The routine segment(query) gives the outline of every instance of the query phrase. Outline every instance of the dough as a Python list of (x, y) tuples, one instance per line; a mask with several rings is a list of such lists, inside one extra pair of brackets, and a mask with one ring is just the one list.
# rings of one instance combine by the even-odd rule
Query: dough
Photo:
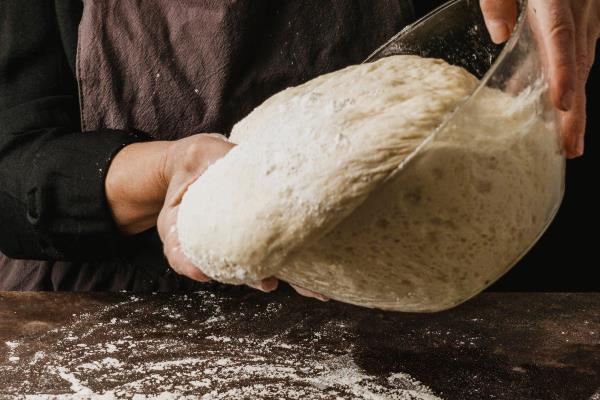
[(481, 291), (516, 261), (541, 233), (561, 194), (562, 159), (556, 138), (536, 117), (534, 95), (519, 99), (485, 87), (478, 102), (470, 102), (463, 118), (432, 134), (475, 89), (479, 81), (464, 70), (441, 61), (413, 56), (393, 56), (368, 64), (347, 67), (274, 95), (233, 128), (231, 140), (239, 145), (208, 169), (186, 192), (179, 211), (177, 227), (183, 251), (206, 274), (225, 283), (242, 283), (274, 275), (342, 301), (366, 306), (408, 311), (432, 311), (450, 307)]
[(210, 167), (189, 189), (183, 199), (178, 218), (178, 232), (185, 254), (211, 277), (224, 282), (237, 283), (260, 279), (274, 274), (281, 268), (283, 259), (301, 245), (320, 236), (333, 227), (357, 207), (374, 188), (413, 151), (450, 111), (472, 91), (478, 81), (459, 69), (437, 60), (423, 60), (416, 57), (394, 57), (371, 64), (353, 66), (315, 79), (301, 86), (288, 89), (270, 98), (234, 127), (230, 139), (239, 144), (227, 156)]

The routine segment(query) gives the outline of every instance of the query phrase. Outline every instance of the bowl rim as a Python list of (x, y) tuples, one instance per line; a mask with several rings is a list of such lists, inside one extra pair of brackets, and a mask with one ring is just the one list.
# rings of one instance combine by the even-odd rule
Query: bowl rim
[[(517, 22), (509, 38), (504, 44), (502, 49), (494, 62), (479, 81), (479, 85), (474, 90), (470, 97), (478, 91), (481, 86), (485, 86), (511, 51), (513, 50), (518, 40), (521, 36), (526, 19), (528, 0), (520, 0), (522, 9), (517, 18)], [(406, 26), (382, 45), (380, 46), (365, 59), (364, 63), (371, 62), (376, 55), (391, 43), (400, 37), (405, 35), (416, 28), (443, 11), (458, 4), (470, 0), (450, 0), (412, 23)]]
[[(477, 86), (473, 90), (454, 110), (450, 112), (436, 128), (432, 130), (412, 152), (403, 159), (401, 163), (384, 178), (384, 183), (390, 180), (425, 147), (431, 143), (439, 133), (447, 127), (453, 120), (455, 116), (464, 110), (473, 98), (486, 86), (502, 64), (515, 47), (522, 34), (527, 18), (527, 14), (528, 0), (519, 0), (521, 7), (521, 11), (518, 16), (516, 24), (509, 38), (504, 44), (501, 50), (491, 66), (479, 81)], [(470, 0), (451, 0), (438, 7), (404, 28), (379, 47), (368, 56), (363, 63), (373, 62), (378, 53), (400, 37), (408, 33), (443, 11), (458, 4)]]

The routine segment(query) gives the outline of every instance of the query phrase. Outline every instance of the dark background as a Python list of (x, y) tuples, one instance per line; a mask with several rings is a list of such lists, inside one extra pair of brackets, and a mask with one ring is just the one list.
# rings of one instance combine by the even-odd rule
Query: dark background
[[(587, 88), (588, 98), (588, 125), (586, 135), (586, 150), (583, 157), (568, 161), (565, 198), (557, 217), (546, 233), (526, 257), (512, 270), (494, 286), (491, 290), (587, 291), (600, 291), (600, 263), (598, 259), (598, 209), (599, 201), (598, 188), (593, 187), (598, 183), (597, 177), (599, 152), (597, 134), (600, 128), (600, 90), (600, 62), (597, 56)], [(595, 54), (600, 55), (600, 44)]]
[[(506, 275), (489, 289), (493, 291), (600, 291), (600, 264), (596, 247), (599, 243), (598, 226), (599, 214), (597, 205), (600, 205), (598, 191), (594, 186), (598, 183), (597, 176), (599, 155), (597, 133), (600, 129), (600, 72), (600, 44), (596, 52), (597, 56), (587, 88), (588, 98), (588, 125), (586, 135), (586, 151), (583, 157), (569, 161), (567, 166), (566, 192), (562, 206), (555, 220), (545, 234), (530, 252)], [(415, 0), (415, 8), (418, 15), (423, 15), (443, 2), (438, 0)]]

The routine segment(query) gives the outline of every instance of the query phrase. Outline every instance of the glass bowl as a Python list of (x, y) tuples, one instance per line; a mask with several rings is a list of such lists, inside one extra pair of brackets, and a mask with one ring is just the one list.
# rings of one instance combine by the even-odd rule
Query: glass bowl
[[(301, 249), (277, 275), (281, 279), (323, 294), (337, 300), (367, 307), (409, 312), (432, 312), (451, 308), (478, 294), (509, 270), (526, 254), (547, 228), (558, 210), (564, 191), (565, 160), (553, 108), (548, 99), (539, 50), (527, 17), (527, 1), (520, 1), (518, 23), (507, 43), (500, 46), (492, 43), (486, 30), (478, 0), (456, 0), (449, 2), (403, 30), (371, 55), (366, 62), (393, 55), (410, 54), (443, 59), (468, 70), (480, 79), (479, 86), (387, 179), (356, 211), (320, 240)], [(328, 249), (341, 247), (358, 236), (360, 248), (348, 248), (332, 257)], [(349, 273), (350, 264), (356, 269), (356, 259), (362, 260), (359, 273)], [(389, 231), (390, 221), (401, 221), (402, 226)], [(463, 153), (465, 140), (477, 151)], [(306, 273), (305, 262), (321, 266)]]

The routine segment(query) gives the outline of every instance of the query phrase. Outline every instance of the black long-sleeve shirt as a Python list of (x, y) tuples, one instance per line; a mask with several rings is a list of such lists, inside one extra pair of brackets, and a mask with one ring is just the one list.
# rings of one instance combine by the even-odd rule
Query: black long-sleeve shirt
[(138, 135), (120, 131), (81, 132), (77, 91), (74, 69), (77, 41), (77, 30), (82, 10), (82, 1), (47, 1), (31, 3), (18, 0), (5, 0), (0, 3), (0, 251), (14, 258), (68, 260), (91, 259), (110, 256), (120, 238), (112, 218), (104, 192), (104, 178), (113, 155), (125, 145), (144, 139)]

